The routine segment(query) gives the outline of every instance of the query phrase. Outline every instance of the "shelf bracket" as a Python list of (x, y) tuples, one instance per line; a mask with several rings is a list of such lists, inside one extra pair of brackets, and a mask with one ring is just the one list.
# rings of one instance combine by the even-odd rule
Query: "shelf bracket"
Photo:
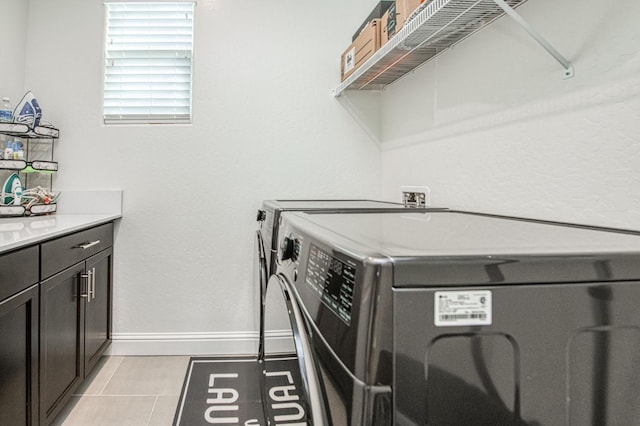
[(574, 68), (571, 62), (570, 62), (561, 54), (526, 21), (511, 7), (503, 0), (493, 0), (501, 9), (521, 26), (526, 31), (550, 54), (561, 64), (564, 69), (563, 78), (566, 79), (574, 77)]

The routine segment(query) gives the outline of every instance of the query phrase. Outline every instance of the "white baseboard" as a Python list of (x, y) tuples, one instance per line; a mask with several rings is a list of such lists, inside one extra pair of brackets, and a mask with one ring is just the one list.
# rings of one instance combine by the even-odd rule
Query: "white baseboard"
[[(185, 356), (198, 355), (245, 355), (257, 353), (258, 339), (258, 332), (217, 332), (213, 333), (112, 333), (112, 342), (105, 354), (116, 356), (181, 355)], [(286, 331), (267, 332), (265, 338), (268, 342), (268, 348), (275, 350), (285, 350), (291, 347), (291, 333)]]

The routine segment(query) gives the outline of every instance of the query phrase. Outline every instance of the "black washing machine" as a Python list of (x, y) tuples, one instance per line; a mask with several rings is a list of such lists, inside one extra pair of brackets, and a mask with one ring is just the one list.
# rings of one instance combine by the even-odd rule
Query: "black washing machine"
[[(452, 211), (371, 213), (283, 212), (278, 239), (278, 266), (267, 288), (282, 289), (284, 310), (293, 325), (292, 346), (298, 354), (313, 424), (354, 425), (635, 425), (640, 420), (640, 234), (633, 232)], [(267, 310), (279, 308), (267, 302)]]
[[(259, 289), (260, 309), (260, 333), (258, 353), (259, 358), (263, 357), (264, 323), (264, 303), (266, 295), (266, 288), (268, 280), (275, 270), (277, 265), (278, 238), (282, 213), (295, 211), (302, 212), (328, 212), (339, 213), (375, 212), (390, 211), (394, 212), (419, 211), (438, 211), (447, 209), (435, 207), (408, 207), (403, 204), (376, 200), (342, 199), (344, 200), (265, 200), (257, 214), (258, 226), (255, 243), (254, 278), (255, 288)], [(286, 250), (295, 250), (298, 248), (292, 245)]]
[[(296, 372), (295, 377), (301, 377), (301, 383), (292, 380), (291, 389), (282, 394), (273, 394), (274, 390), (265, 388), (263, 392), (265, 401), (272, 401), (273, 397), (281, 398), (280, 409), (284, 409), (284, 413), (274, 417), (275, 422), (305, 422), (312, 425), (326, 425), (332, 423), (326, 415), (326, 406), (319, 390), (319, 380), (312, 350), (308, 342), (308, 331), (295, 298), (290, 297), (291, 291), (286, 282), (276, 281), (267, 292), (268, 283), (276, 270), (279, 262), (277, 255), (279, 250), (296, 259), (301, 248), (291, 240), (281, 240), (279, 237), (282, 214), (286, 212), (323, 212), (340, 214), (344, 213), (375, 212), (401, 213), (409, 211), (441, 211), (447, 209), (430, 207), (409, 207), (402, 204), (375, 200), (266, 200), (258, 212), (259, 229), (256, 234), (255, 284), (260, 294), (260, 326), (258, 352), (258, 361), (263, 365), (264, 377), (276, 376), (290, 373), (281, 371), (274, 371), (279, 359), (293, 357), (297, 360), (300, 375)], [(296, 404), (303, 411), (297, 411), (286, 404)], [(265, 305), (269, 306), (269, 315), (265, 320)], [(294, 388), (302, 391), (299, 401)], [(288, 244), (283, 247), (278, 246), (284, 241)], [(269, 324), (265, 331), (265, 321)]]

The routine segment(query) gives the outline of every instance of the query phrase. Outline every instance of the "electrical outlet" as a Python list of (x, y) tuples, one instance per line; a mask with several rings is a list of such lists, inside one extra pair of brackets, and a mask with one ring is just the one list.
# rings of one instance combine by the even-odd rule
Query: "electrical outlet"
[(402, 201), (405, 206), (412, 207), (425, 207), (430, 206), (430, 189), (425, 186), (401, 186), (402, 197)]

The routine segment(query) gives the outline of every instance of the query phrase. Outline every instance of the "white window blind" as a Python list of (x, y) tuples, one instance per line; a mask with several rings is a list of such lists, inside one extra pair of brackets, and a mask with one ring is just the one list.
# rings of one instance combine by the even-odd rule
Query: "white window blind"
[(104, 123), (174, 123), (191, 122), (193, 28), (195, 2), (111, 2), (105, 4), (107, 16), (104, 88)]

